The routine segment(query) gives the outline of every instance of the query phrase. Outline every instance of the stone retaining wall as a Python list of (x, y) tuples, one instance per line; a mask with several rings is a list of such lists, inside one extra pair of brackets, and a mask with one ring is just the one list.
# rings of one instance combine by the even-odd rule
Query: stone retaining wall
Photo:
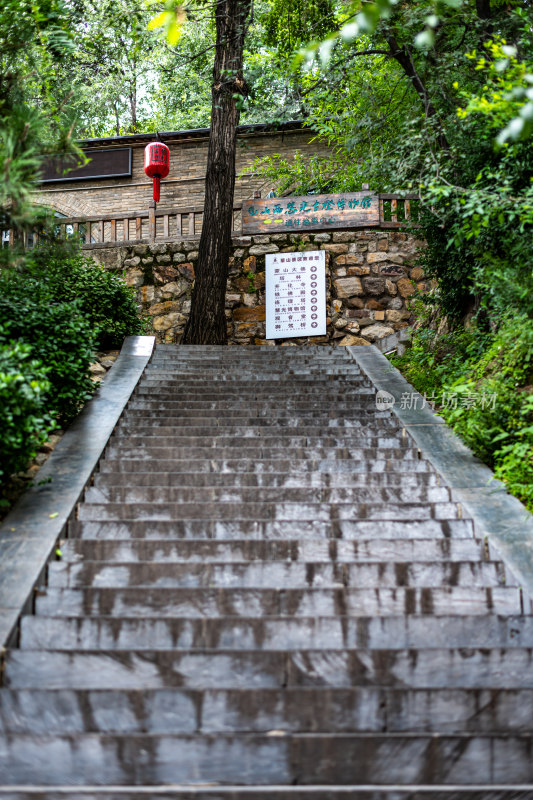
[[(275, 344), (274, 340), (265, 340), (265, 253), (322, 249), (326, 251), (327, 301), (327, 336), (275, 340), (291, 344), (369, 344), (408, 326), (412, 320), (407, 301), (418, 291), (424, 292), (428, 288), (422, 267), (413, 266), (424, 243), (411, 235), (399, 231), (369, 229), (363, 230), (308, 234), (276, 234), (234, 238), (226, 298), (226, 314), (228, 322), (228, 339), (231, 344)], [(123, 268), (127, 283), (136, 287), (140, 310), (143, 316), (149, 318), (149, 329), (161, 343), (179, 343), (189, 311), (199, 239), (187, 240), (90, 251), (92, 256), (112, 268)]]

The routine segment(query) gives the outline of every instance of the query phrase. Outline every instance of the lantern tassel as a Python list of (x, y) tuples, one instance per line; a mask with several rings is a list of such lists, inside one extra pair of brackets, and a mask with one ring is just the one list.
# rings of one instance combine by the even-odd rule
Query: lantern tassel
[(156, 203), (160, 201), (160, 177), (156, 175), (156, 176), (153, 177), (153, 199)]

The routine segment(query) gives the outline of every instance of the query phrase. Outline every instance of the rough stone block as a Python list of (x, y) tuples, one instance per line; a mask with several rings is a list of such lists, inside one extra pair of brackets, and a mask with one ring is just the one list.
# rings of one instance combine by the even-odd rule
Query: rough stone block
[(350, 334), (346, 336), (337, 343), (341, 346), (347, 346), (366, 345), (370, 345), (370, 342), (363, 338), (355, 336)]
[(336, 265), (348, 266), (357, 265), (362, 265), (364, 262), (364, 258), (362, 255), (358, 255), (351, 253), (346, 254), (342, 254), (336, 257), (335, 262)]
[(321, 249), (334, 254), (344, 254), (348, 253), (348, 246), (345, 244), (336, 244), (324, 243), (326, 244), (321, 244), (320, 249)]
[(378, 296), (382, 294), (385, 290), (385, 282), (383, 278), (379, 277), (368, 277), (363, 279), (363, 289), (366, 294)]
[(392, 327), (380, 324), (375, 324), (364, 328), (364, 334), (365, 338), (367, 338), (371, 341), (375, 341), (386, 337), (394, 333), (394, 329)]
[(400, 295), (404, 298), (409, 297), (416, 293), (416, 288), (410, 280), (406, 278), (401, 278), (397, 283), (397, 288)]
[(354, 296), (363, 295), (363, 289), (360, 279), (354, 276), (355, 277), (342, 278), (334, 281), (335, 290), (338, 298), (349, 298)]
[(272, 253), (279, 252), (279, 247), (274, 244), (266, 244), (264, 245), (255, 245), (250, 248), (250, 255), (259, 256), (264, 255), (268, 253)]

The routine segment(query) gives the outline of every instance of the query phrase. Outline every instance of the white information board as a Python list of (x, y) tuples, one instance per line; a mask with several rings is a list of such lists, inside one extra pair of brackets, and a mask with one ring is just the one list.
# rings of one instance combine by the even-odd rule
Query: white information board
[(326, 335), (326, 304), (325, 251), (300, 252), (266, 254), (265, 261), (266, 300), (266, 339)]

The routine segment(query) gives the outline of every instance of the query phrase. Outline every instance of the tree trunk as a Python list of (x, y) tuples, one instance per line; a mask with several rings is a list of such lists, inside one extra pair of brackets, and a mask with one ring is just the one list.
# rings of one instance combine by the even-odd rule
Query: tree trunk
[(227, 326), (225, 314), (225, 298), (231, 243), (235, 178), (236, 131), (240, 114), (234, 98), (244, 93), (244, 81), (242, 75), (243, 47), (251, 0), (218, 0), (216, 11), (216, 47), (213, 74), (211, 122), (206, 175), (203, 224), (190, 314), (182, 339), (182, 344), (227, 344)]

